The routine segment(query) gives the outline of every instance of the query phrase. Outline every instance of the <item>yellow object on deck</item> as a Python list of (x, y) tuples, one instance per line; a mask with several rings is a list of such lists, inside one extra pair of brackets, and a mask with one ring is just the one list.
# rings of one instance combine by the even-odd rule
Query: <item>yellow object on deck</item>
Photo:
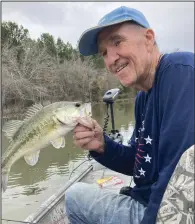
[(110, 176), (110, 177), (99, 179), (98, 178), (97, 183), (101, 185), (102, 184), (112, 179), (114, 176)]
[(100, 179), (98, 179), (97, 182), (101, 187), (109, 187), (120, 184), (123, 184), (124, 182), (123, 180), (116, 176), (111, 176), (106, 178)]

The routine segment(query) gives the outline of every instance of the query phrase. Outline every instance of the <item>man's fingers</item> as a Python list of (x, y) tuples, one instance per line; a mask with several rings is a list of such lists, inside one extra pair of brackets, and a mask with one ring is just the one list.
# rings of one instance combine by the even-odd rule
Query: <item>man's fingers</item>
[(77, 147), (83, 147), (83, 146), (88, 144), (92, 139), (91, 137), (86, 137), (88, 138), (78, 139), (80, 140), (75, 140), (74, 143)]
[(95, 127), (98, 126), (99, 128), (99, 125), (97, 121), (93, 119), (93, 123)]
[[(101, 135), (103, 132), (102, 128), (100, 126), (97, 122), (96, 120), (91, 119), (92, 124), (93, 128), (91, 129), (85, 126), (86, 125), (79, 124), (75, 127), (74, 132), (74, 137), (73, 135), (74, 140), (74, 144), (78, 147), (82, 148), (87, 150), (91, 150), (99, 144), (99, 141), (101, 141)], [(90, 146), (90, 149), (89, 148)]]
[(90, 119), (86, 117), (87, 118), (80, 118), (76, 121), (80, 122), (78, 123), (84, 126), (90, 128), (88, 129), (93, 129), (94, 127), (93, 121), (90, 117)]
[(74, 132), (77, 133), (75, 132), (80, 132), (94, 130), (94, 129), (97, 130), (101, 129), (100, 125), (98, 124), (96, 120), (92, 119), (90, 120), (92, 121), (90, 121), (92, 126), (88, 127), (90, 126), (87, 127), (86, 125), (80, 123), (75, 127)]
[(74, 130), (74, 133), (79, 132), (91, 131), (90, 130), (89, 128), (79, 124), (79, 125), (76, 126)]
[(77, 140), (85, 138), (89, 138), (90, 136), (90, 138), (94, 137), (95, 133), (92, 131), (86, 131), (82, 132), (75, 132), (74, 137), (75, 140)]

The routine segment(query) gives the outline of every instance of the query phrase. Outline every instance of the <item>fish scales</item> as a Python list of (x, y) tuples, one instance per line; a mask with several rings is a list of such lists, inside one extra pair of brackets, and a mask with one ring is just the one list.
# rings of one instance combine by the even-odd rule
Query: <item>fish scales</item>
[(40, 105), (35, 105), (28, 110), (24, 121), (13, 120), (2, 129), (11, 140), (10, 144), (6, 151), (4, 152), (1, 165), (2, 171), (2, 190), (5, 191), (7, 187), (8, 177), (10, 170), (12, 166), (16, 161), (22, 157), (24, 157), (25, 161), (30, 165), (33, 166), (38, 162), (40, 150), (44, 148), (51, 143), (55, 148), (63, 148), (65, 145), (65, 141), (64, 136), (70, 131), (78, 124), (78, 121), (89, 128), (93, 128), (93, 123), (91, 117), (91, 105), (87, 104), (83, 104), (76, 102), (67, 102), (57, 102), (44, 107)]

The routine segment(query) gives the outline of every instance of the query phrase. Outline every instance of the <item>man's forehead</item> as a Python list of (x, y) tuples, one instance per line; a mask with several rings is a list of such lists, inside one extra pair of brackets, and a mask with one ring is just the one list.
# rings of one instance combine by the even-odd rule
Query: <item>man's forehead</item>
[(110, 36), (114, 33), (118, 31), (121, 26), (121, 24), (116, 24), (118, 25), (114, 25), (112, 26), (106, 27), (101, 31), (100, 32), (98, 35), (98, 42), (100, 42), (104, 40), (109, 39), (109, 35)]
[(118, 25), (114, 25), (109, 27), (104, 28), (98, 35), (97, 41), (99, 49), (104, 43), (105, 43), (111, 40), (116, 36), (119, 35), (119, 32), (118, 32), (121, 26), (121, 24), (116, 24)]

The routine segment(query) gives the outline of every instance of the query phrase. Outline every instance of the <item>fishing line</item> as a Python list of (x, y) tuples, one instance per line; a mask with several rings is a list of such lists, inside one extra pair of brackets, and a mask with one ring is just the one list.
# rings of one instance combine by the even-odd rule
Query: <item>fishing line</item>
[(84, 163), (93, 159), (88, 156), (90, 155), (87, 155), (87, 159), (83, 161), (76, 167), (72, 170), (69, 176), (69, 181), (70, 179), (70, 178), (74, 171)]

